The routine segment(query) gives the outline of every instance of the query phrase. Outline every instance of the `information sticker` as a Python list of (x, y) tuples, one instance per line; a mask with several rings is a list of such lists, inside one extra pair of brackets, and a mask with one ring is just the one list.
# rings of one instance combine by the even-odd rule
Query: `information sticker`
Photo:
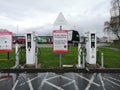
[(0, 32), (0, 52), (8, 52), (12, 51), (12, 32)]
[(58, 53), (64, 53), (68, 52), (68, 31), (66, 30), (54, 30), (53, 33), (53, 52)]

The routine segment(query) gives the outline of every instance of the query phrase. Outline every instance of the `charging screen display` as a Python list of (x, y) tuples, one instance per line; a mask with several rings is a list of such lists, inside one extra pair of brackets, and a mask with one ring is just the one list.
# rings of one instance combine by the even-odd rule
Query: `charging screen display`
[(95, 34), (91, 34), (91, 48), (95, 48)]
[(27, 47), (30, 48), (31, 48), (31, 34), (27, 34)]

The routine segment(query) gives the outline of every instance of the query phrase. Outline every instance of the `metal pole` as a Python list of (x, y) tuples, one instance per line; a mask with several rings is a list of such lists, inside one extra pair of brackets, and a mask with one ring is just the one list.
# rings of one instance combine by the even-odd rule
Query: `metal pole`
[(36, 43), (35, 52), (35, 56), (36, 68), (38, 68), (38, 59), (37, 55), (38, 51), (37, 39), (36, 38), (36, 42), (35, 45)]
[(8, 51), (7, 55), (8, 61), (9, 59), (9, 53)]
[(17, 24), (17, 33), (18, 35), (19, 26)]
[(16, 66), (20, 65), (19, 64), (19, 46), (17, 42), (15, 46), (16, 56)]
[(82, 44), (78, 43), (78, 66), (76, 67), (80, 68), (81, 66), (81, 45)]
[(38, 64), (37, 66), (38, 63), (37, 58), (38, 60), (37, 56), (37, 52), (35, 52), (35, 63), (36, 63), (35, 67), (38, 68)]
[(60, 26), (60, 30), (62, 30), (62, 26)]
[[(60, 58), (60, 69), (62, 66), (62, 54), (61, 53), (59, 54)], [(60, 26), (60, 30), (62, 30), (62, 26)]]
[(101, 53), (101, 67), (104, 68), (104, 55), (105, 54)]
[(59, 54), (60, 60), (60, 69), (62, 66), (62, 54), (61, 53)]
[(85, 53), (83, 53), (83, 68), (85, 68)]

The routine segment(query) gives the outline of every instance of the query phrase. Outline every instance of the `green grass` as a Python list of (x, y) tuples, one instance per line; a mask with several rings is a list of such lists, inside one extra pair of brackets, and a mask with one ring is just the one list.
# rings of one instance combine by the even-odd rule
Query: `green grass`
[[(39, 48), (38, 55), (38, 62), (41, 68), (59, 68), (59, 55), (54, 53), (53, 54), (53, 49), (51, 48)], [(62, 64), (69, 64), (73, 65), (77, 64), (77, 47), (70, 47), (68, 53), (63, 54), (62, 59)], [(10, 51), (10, 60), (2, 60), (7, 58), (7, 53), (0, 53), (0, 60), (1, 58), (0, 63), (0, 68), (9, 68), (15, 65), (15, 52), (14, 49), (11, 53)], [(25, 64), (25, 51), (26, 50), (22, 49), (20, 55), (20, 64), (23, 64), (21, 65)]]
[(0, 68), (9, 68), (13, 66), (14, 66), (15, 61), (13, 60), (0, 60)]
[(105, 46), (108, 47), (112, 48), (116, 48), (120, 49), (120, 43), (115, 43), (117, 44), (113, 43), (111, 44), (109, 45), (111, 46)]
[[(59, 68), (59, 56), (60, 55), (53, 53), (53, 49), (51, 48), (39, 48), (38, 55), (38, 62), (41, 68)], [(102, 52), (104, 53), (104, 57), (105, 67), (110, 68), (120, 68), (120, 51), (111, 50), (111, 49), (103, 47), (99, 47), (98, 49), (99, 51), (99, 55), (98, 60), (99, 64), (101, 62), (100, 59), (100, 53)], [(77, 63), (78, 57), (78, 52), (77, 47), (69, 47), (68, 53), (65, 53), (62, 57), (62, 64), (74, 65), (74, 67)], [(10, 59), (8, 60), (4, 60), (2, 59), (7, 59), (7, 53), (0, 53), (0, 68), (9, 68), (15, 65), (15, 53), (14, 49), (11, 53), (10, 51)], [(24, 65), (25, 63), (25, 49), (22, 49), (20, 55), (20, 64)]]
[[(41, 48), (39, 49), (38, 58), (39, 56), (38, 61), (42, 68), (58, 68), (59, 66), (59, 62), (60, 58), (59, 60), (59, 54), (53, 53), (53, 49), (51, 48)], [(68, 53), (63, 54), (62, 59), (62, 64), (68, 64), (73, 65), (77, 64), (77, 47), (70, 47)]]
[(111, 49), (103, 47), (100, 47), (98, 48), (99, 52), (99, 62), (98, 60), (99, 64), (101, 62), (100, 59), (100, 53), (103, 52), (104, 54), (104, 63), (105, 67), (110, 68), (120, 68), (120, 51), (111, 50)]
[(14, 66), (15, 60), (15, 51), (13, 49), (13, 51), (9, 53), (9, 57), (10, 56), (8, 61), (8, 53), (4, 52), (5, 53), (0, 52), (0, 68), (9, 68), (13, 66)]

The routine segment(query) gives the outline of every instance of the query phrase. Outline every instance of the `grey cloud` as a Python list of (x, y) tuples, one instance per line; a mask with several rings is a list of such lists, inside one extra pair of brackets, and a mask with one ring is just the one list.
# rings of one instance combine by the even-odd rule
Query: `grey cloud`
[[(77, 29), (81, 32), (86, 32), (84, 31), (90, 30), (88, 29), (92, 27), (96, 29), (97, 29), (97, 31), (102, 33), (101, 30), (102, 30), (104, 21), (106, 21), (109, 17), (110, 0), (73, 0), (0, 0), (0, 16), (2, 17), (6, 17), (6, 19), (1, 19), (0, 23), (3, 24), (1, 23), (5, 20), (8, 20), (9, 23), (7, 23), (7, 21), (4, 22), (4, 26), (5, 24), (9, 24), (11, 23), (16, 24), (17, 22), (21, 22), (31, 21), (31, 19), (35, 20), (37, 22), (37, 19), (41, 19), (44, 17), (42, 16), (49, 17), (49, 15), (56, 15), (56, 17), (55, 16), (54, 20), (56, 19), (58, 13), (62, 11), (65, 17), (68, 21), (70, 24), (69, 28), (76, 29)], [(30, 26), (31, 30), (33, 29), (34, 30), (39, 31), (39, 29), (40, 28), (42, 29), (40, 30), (45, 30), (43, 31), (47, 33), (52, 29), (54, 29), (54, 27), (52, 27), (52, 24), (48, 24), (41, 27), (35, 28), (31, 28), (33, 26)], [(37, 24), (36, 23), (32, 23), (35, 24)], [(46, 24), (45, 22), (44, 24)]]

